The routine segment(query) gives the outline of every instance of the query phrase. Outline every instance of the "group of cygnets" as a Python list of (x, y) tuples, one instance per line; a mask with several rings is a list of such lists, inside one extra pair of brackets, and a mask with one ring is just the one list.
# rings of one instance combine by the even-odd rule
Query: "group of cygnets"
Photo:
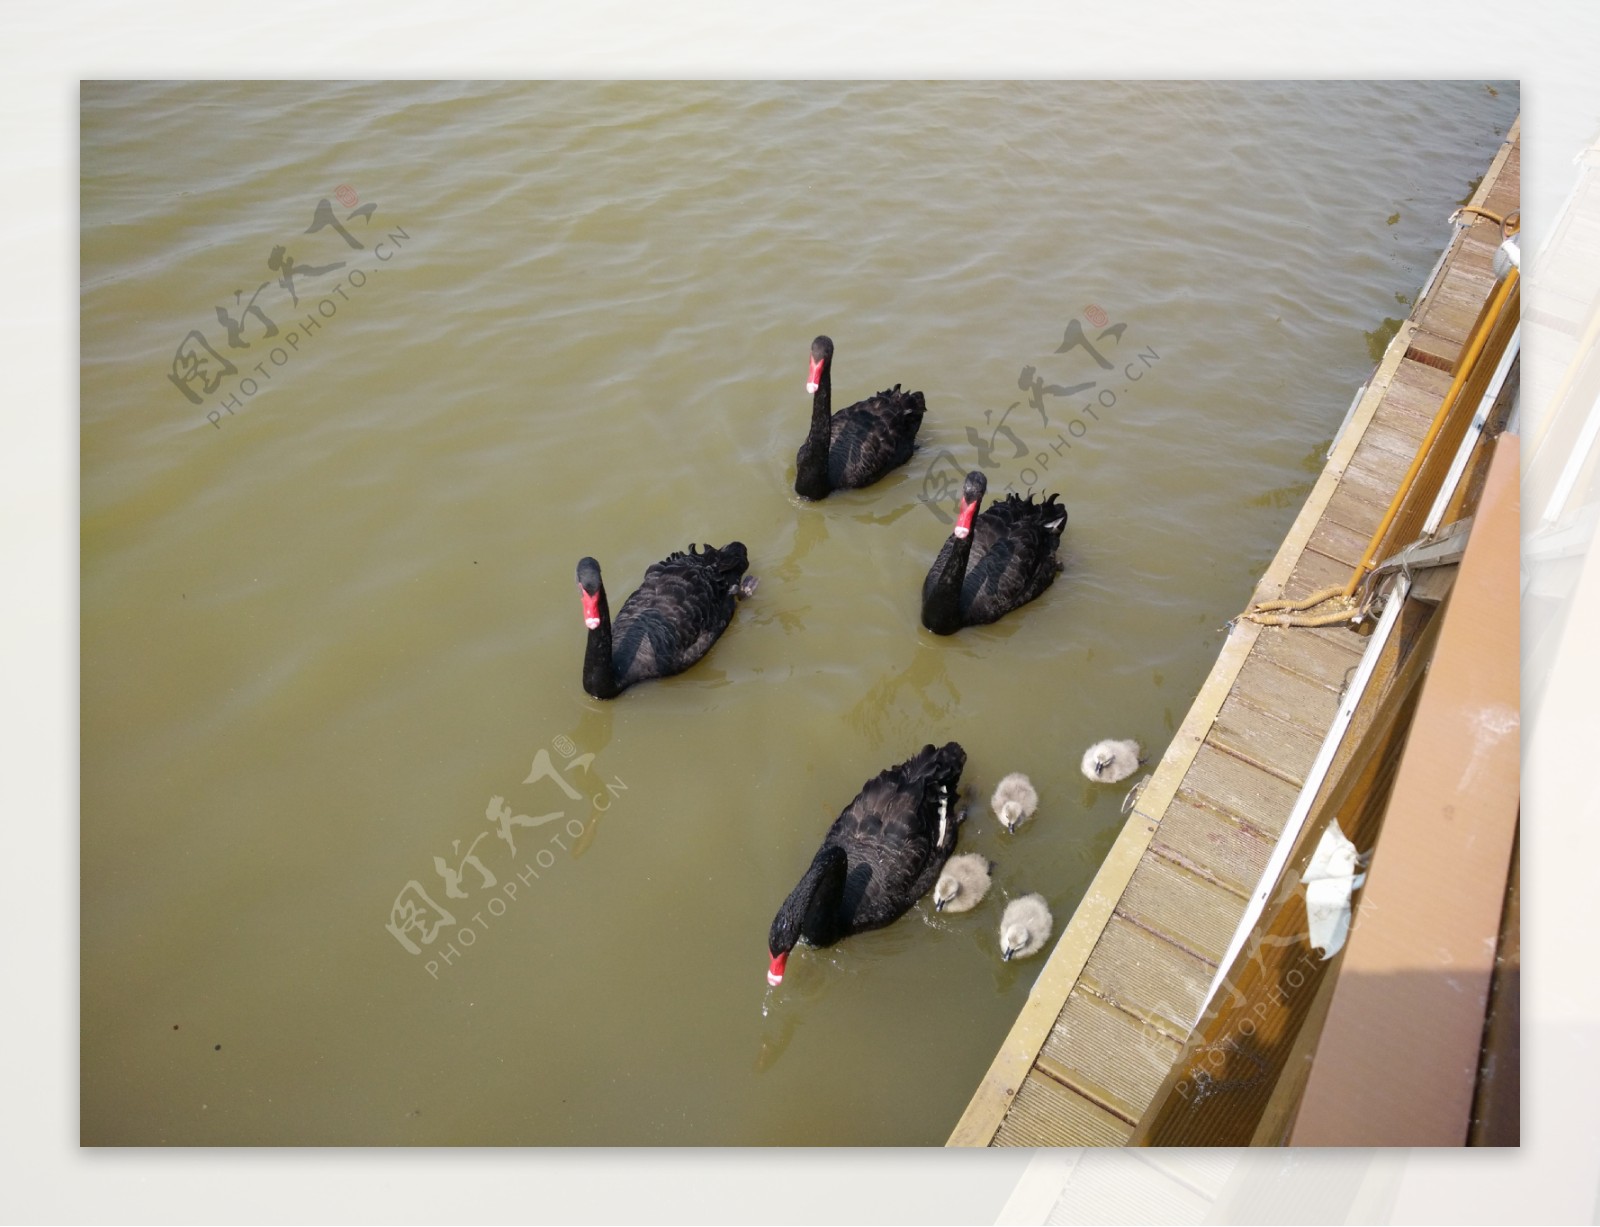
[[(1035, 892), (1012, 898), (1003, 911), (999, 928), (999, 944), (1003, 960), (1029, 957), (1043, 949), (1053, 930), (1053, 918), (1045, 897)], [(936, 912), (964, 913), (973, 909), (986, 897), (997, 865), (977, 852), (950, 856), (934, 888), (932, 898)], [(999, 823), (1009, 836), (1034, 817), (1039, 805), (1039, 794), (1027, 775), (1016, 771), (1000, 779), (989, 803)], [(1083, 774), (1095, 782), (1118, 782), (1130, 776), (1142, 761), (1140, 744), (1132, 740), (1103, 740), (1090, 747), (1082, 759)]]

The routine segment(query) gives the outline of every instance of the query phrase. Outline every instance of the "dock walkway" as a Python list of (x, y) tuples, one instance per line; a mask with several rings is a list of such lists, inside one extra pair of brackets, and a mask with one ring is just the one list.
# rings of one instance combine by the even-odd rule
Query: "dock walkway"
[[(1011, 1031), (949, 1139), (949, 1145), (1121, 1145), (1128, 1141), (1181, 1050), (1338, 708), (1341, 690), (1363, 654), (1364, 638), (1340, 626), (1283, 630), (1242, 620), (1233, 626), (1213, 669), (1046, 964)], [(1346, 580), (1361, 558), (1451, 385), (1451, 370), (1494, 287), (1493, 257), (1502, 236), (1494, 221), (1476, 216), (1459, 230), (1337, 438), (1324, 471), (1251, 599), (1300, 598)], [(1500, 216), (1518, 209), (1520, 193), (1520, 120), (1512, 129), (1470, 203)]]

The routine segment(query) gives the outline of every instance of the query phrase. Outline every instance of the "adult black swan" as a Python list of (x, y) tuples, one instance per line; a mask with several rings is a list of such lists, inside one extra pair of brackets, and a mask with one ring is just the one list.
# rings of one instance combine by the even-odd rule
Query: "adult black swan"
[(1051, 585), (1062, 566), (1056, 553), (1068, 516), (1053, 493), (1040, 502), (1013, 494), (977, 515), (988, 482), (979, 470), (967, 474), (954, 528), (925, 579), (922, 597), (922, 623), (935, 634), (950, 635), (964, 626), (990, 623), (1035, 598)]
[(582, 678), (586, 693), (607, 700), (636, 682), (683, 672), (701, 658), (728, 626), (739, 598), (755, 592), (756, 578), (742, 578), (749, 565), (746, 547), (737, 541), (719, 549), (706, 544), (703, 551), (676, 552), (649, 567), (639, 587), (623, 604), (613, 625), (598, 562), (588, 556), (579, 561), (576, 572), (588, 635)]
[(769, 931), (769, 983), (775, 985), (782, 981), (788, 955), (800, 938), (815, 946), (826, 946), (854, 933), (886, 926), (910, 909), (934, 884), (955, 845), (959, 819), (957, 788), (966, 757), (961, 745), (952, 742), (938, 748), (930, 744), (908, 760), (872, 778), (830, 827), (808, 870), (780, 908)]
[(812, 342), (807, 391), (813, 395), (811, 431), (797, 453), (795, 491), (806, 499), (824, 499), (833, 489), (867, 487), (910, 458), (926, 407), (922, 392), (902, 392), (900, 384), (831, 414), (831, 374), (834, 345), (828, 336), (819, 336)]

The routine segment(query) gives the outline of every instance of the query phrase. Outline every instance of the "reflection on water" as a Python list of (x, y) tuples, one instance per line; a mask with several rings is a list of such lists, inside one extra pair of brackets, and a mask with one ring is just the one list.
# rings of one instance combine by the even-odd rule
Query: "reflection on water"
[[(919, 726), (940, 727), (961, 702), (961, 696), (949, 678), (945, 654), (935, 642), (925, 639), (916, 643), (907, 667), (870, 683), (866, 694), (843, 715), (846, 725), (874, 745), (884, 745), (888, 739), (890, 715), (900, 709), (900, 695), (908, 689), (916, 701), (915, 708), (920, 714)], [(896, 722), (896, 729), (912, 721)]]
[[(1370, 361), (1368, 343), (1432, 268), (1454, 203), (1489, 162), (1518, 98), (1474, 83), (215, 83), (91, 83), (81, 105), (82, 1137), (92, 1144), (936, 1144), (946, 1137), (1043, 963), (1001, 964), (996, 929), (1005, 897), (1042, 891), (1062, 930), (1120, 824), (1123, 790), (1086, 787), (1076, 767), (1084, 746), (1114, 730), (1160, 753), (1279, 539)], [(795, 957), (780, 992), (765, 995), (766, 931), (830, 822), (865, 780), (927, 742), (965, 746), (973, 802), (959, 845), (996, 861), (993, 901), (948, 922), (920, 906), (893, 926)], [(761, 587), (698, 666), (601, 704), (580, 689), (584, 637), (572, 568), (587, 553), (624, 578), (693, 540), (744, 540)], [(981, 465), (997, 498), (1007, 485), (1060, 491), (1070, 514), (1059, 581), (1003, 622), (938, 641), (919, 626), (920, 585), (950, 526), (941, 482)], [(791, 488), (810, 406), (795, 359), (819, 331), (836, 339), (854, 396), (899, 378), (929, 405), (915, 457), (875, 486), (805, 504)], [(1010, 770), (1027, 771), (1049, 810), (1005, 838), (982, 798)]]

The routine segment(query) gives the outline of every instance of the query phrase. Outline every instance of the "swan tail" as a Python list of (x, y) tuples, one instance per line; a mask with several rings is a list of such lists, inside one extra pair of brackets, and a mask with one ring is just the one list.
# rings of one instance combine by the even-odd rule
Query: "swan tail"
[(929, 755), (924, 794), (927, 811), (938, 816), (934, 829), (935, 848), (940, 854), (946, 855), (955, 847), (956, 831), (963, 816), (960, 791), (960, 777), (966, 761), (965, 751), (958, 743), (950, 742), (936, 749), (929, 743), (922, 752), (923, 757)]
[(759, 577), (745, 574), (749, 567), (748, 550), (742, 542), (735, 541), (720, 550), (706, 545), (707, 557), (714, 556), (713, 564), (736, 599), (741, 599), (755, 595), (759, 583)]
[(896, 384), (892, 388), (879, 392), (873, 400), (886, 406), (893, 413), (897, 427), (902, 435), (912, 438), (917, 434), (926, 411), (925, 396), (921, 391), (902, 391), (902, 385)]
[(1029, 493), (1026, 497), (1013, 493), (991, 507), (985, 514), (994, 518), (998, 527), (1006, 528), (1027, 523), (1035, 524), (1049, 534), (1058, 542), (1068, 520), (1068, 511), (1059, 501), (1059, 494), (1052, 492), (1036, 503), (1034, 494)]
[(688, 560), (730, 580), (730, 584), (737, 585), (749, 566), (747, 547), (742, 542), (734, 541), (723, 547), (716, 547), (706, 543), (700, 547), (690, 544), (687, 550), (673, 553), (666, 561), (670, 563)]

